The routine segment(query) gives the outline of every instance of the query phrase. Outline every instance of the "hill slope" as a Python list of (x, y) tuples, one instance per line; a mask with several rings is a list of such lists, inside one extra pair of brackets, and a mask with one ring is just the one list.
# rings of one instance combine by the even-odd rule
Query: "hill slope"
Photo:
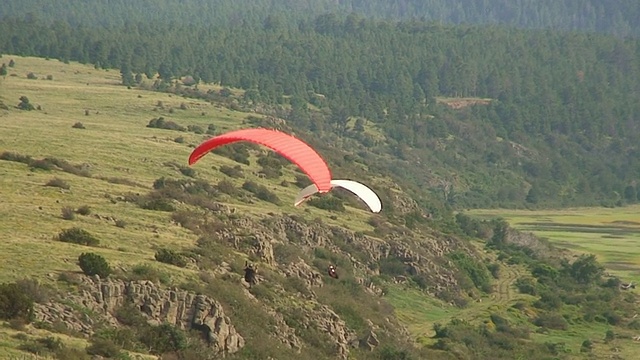
[[(168, 90), (171, 82), (186, 76), (205, 90), (209, 83), (243, 90), (243, 96), (235, 99), (234, 107), (248, 111), (268, 112), (323, 139), (319, 143), (346, 145), (334, 154), (329, 147), (322, 149), (336, 162), (342, 162), (348, 170), (353, 163), (367, 161), (372, 172), (391, 174), (424, 208), (436, 200), (453, 208), (618, 205), (638, 202), (636, 178), (640, 168), (637, 119), (640, 109), (636, 97), (640, 84), (639, 40), (546, 31), (521, 31), (497, 27), (446, 27), (415, 21), (399, 22), (372, 21), (352, 16), (323, 15), (303, 22), (296, 28), (256, 23), (230, 26), (194, 26), (182, 23), (129, 24), (106, 31), (60, 23), (50, 25), (29, 18), (0, 21), (0, 48), (13, 53), (80, 61), (105, 69), (120, 69), (128, 86), (137, 86), (135, 79), (160, 75), (157, 84), (146, 86)], [(193, 85), (179, 84), (184, 95), (194, 96)]]
[[(577, 353), (586, 335), (591, 341), (587, 351), (602, 356), (613, 343), (624, 351), (636, 324), (628, 314), (636, 299), (619, 292), (616, 279), (601, 279), (601, 269), (587, 257), (567, 264), (557, 261), (545, 244), (529, 241), (529, 247), (519, 247), (519, 235), (498, 222), (475, 222), (465, 217), (431, 219), (389, 179), (379, 175), (370, 181), (377, 188), (386, 186), (383, 214), (373, 216), (348, 194), (335, 193), (295, 209), (291, 204), (297, 190), (306, 184), (292, 165), (274, 158), (264, 148), (231, 145), (222, 153), (210, 154), (194, 167), (184, 166), (191, 148), (206, 138), (205, 131), (217, 133), (254, 124), (292, 128), (277, 118), (225, 108), (224, 102), (207, 102), (122, 86), (120, 74), (79, 64), (13, 56), (14, 64), (2, 81), (1, 156), (1, 280), (6, 283), (17, 281), (17, 289), (5, 284), (0, 292), (26, 295), (21, 303), (35, 302), (33, 319), (25, 308), (0, 314), (7, 322), (0, 335), (9, 346), (3, 355), (31, 352), (65, 358), (84, 358), (84, 345), (91, 354), (114, 355), (122, 349), (154, 356), (202, 359), (226, 353), (236, 358), (428, 358), (505, 358), (534, 353), (540, 357), (568, 357), (563, 346)], [(113, 274), (101, 278), (82, 276), (76, 262), (82, 253), (100, 254), (110, 265)], [(258, 284), (249, 289), (240, 277), (246, 260), (258, 264)], [(176, 130), (149, 128), (150, 121), (161, 117), (185, 128)], [(325, 275), (328, 264), (337, 264), (340, 280)], [(73, 237), (60, 236), (71, 227), (78, 229)], [(303, 130), (295, 129), (300, 136), (319, 141)], [(600, 337), (609, 329), (613, 333), (604, 343)], [(212, 94), (226, 93), (225, 88), (210, 89)], [(535, 329), (550, 336), (528, 333)]]

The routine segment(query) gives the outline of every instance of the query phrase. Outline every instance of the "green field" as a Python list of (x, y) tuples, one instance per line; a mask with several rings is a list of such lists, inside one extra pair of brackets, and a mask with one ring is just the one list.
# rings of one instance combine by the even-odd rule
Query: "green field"
[(473, 210), (467, 213), (471, 215), (486, 218), (502, 217), (514, 227), (521, 230), (531, 232), (561, 247), (569, 249), (579, 253), (592, 253), (604, 264), (609, 272), (620, 276), (624, 281), (637, 283), (640, 279), (640, 205), (615, 208), (575, 208), (560, 210), (540, 210), (536, 211), (522, 210)]

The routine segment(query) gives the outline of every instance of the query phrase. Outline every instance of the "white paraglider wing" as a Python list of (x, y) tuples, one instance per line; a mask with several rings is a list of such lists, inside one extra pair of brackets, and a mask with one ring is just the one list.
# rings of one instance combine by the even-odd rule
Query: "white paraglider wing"
[(300, 191), (295, 200), (294, 205), (294, 206), (298, 206), (299, 205), (303, 202), (309, 197), (318, 192), (318, 188), (315, 184), (311, 184)]
[[(350, 191), (356, 195), (365, 202), (372, 212), (376, 213), (381, 211), (382, 205), (378, 196), (368, 187), (358, 182), (350, 180), (331, 180), (331, 184), (332, 188), (336, 187), (340, 187)], [(294, 205), (297, 206), (303, 202), (308, 198), (317, 192), (317, 187), (313, 184), (301, 190), (295, 201)]]

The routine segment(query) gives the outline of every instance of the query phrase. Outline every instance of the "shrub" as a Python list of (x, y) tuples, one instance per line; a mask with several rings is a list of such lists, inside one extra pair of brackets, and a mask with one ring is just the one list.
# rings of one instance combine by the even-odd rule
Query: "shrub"
[(117, 308), (114, 315), (118, 322), (126, 326), (139, 327), (146, 324), (147, 322), (145, 318), (142, 314), (134, 305), (130, 304), (126, 304), (118, 308)]
[(70, 185), (62, 179), (55, 177), (47, 182), (45, 185), (45, 186), (56, 187), (68, 190), (70, 189)]
[(176, 123), (172, 121), (167, 121), (162, 117), (158, 117), (160, 118), (155, 118), (149, 121), (147, 127), (152, 128), (164, 129), (171, 130), (182, 131), (186, 131), (187, 129), (183, 126), (179, 125)]
[(140, 336), (140, 341), (147, 346), (152, 354), (161, 354), (172, 351), (177, 351), (185, 349), (187, 346), (187, 338), (185, 332), (167, 323), (161, 324), (163, 325), (147, 327)]
[(309, 200), (308, 201), (308, 205), (316, 207), (320, 209), (334, 211), (343, 212), (346, 210), (341, 200), (337, 198), (332, 195), (325, 195), (323, 196), (315, 197)]
[(80, 228), (75, 227), (68, 229), (64, 230), (58, 234), (57, 239), (58, 241), (71, 243), (89, 246), (95, 246), (99, 245), (99, 240), (90, 233), (85, 230)]
[(91, 210), (89, 206), (88, 205), (84, 205), (80, 207), (76, 210), (76, 214), (77, 213), (84, 216), (89, 215), (91, 212)]
[[(29, 162), (29, 166), (32, 170), (39, 169), (43, 170), (48, 171), (52, 170), (54, 168), (54, 164), (44, 159), (41, 159), (37, 160), (33, 160)], [(49, 182), (51, 182), (58, 178), (54, 178), (54, 179)], [(50, 185), (46, 184), (49, 186), (57, 186), (55, 185)]]
[(31, 298), (34, 302), (39, 303), (44, 303), (48, 301), (51, 295), (51, 288), (41, 285), (37, 280), (25, 278), (25, 279), (18, 280), (15, 282), (19, 288)]
[(159, 249), (155, 255), (155, 259), (160, 262), (180, 267), (185, 267), (187, 263), (183, 256), (171, 250), (167, 249)]
[(25, 290), (15, 283), (4, 283), (0, 285), (0, 319), (6, 320), (17, 319), (22, 319), (28, 322), (32, 321), (34, 317), (33, 306), (34, 301)]
[(175, 211), (175, 206), (168, 199), (160, 198), (156, 198), (150, 200), (143, 203), (141, 207), (144, 209), (150, 210), (170, 212)]
[(234, 184), (230, 181), (222, 178), (216, 187), (220, 192), (233, 196), (239, 195), (238, 194), (238, 190)]
[(568, 324), (566, 320), (560, 314), (554, 313), (549, 313), (541, 315), (532, 322), (537, 326), (549, 329), (561, 330), (565, 330), (568, 328)]
[(459, 251), (458, 251), (447, 254), (447, 257), (451, 259), (461, 271), (462, 271), (470, 278), (474, 285), (476, 287), (486, 292), (489, 287), (490, 289), (490, 278), (487, 269), (484, 264), (474, 259), (468, 255)]
[(258, 199), (266, 201), (273, 203), (277, 205), (281, 203), (279, 199), (276, 194), (267, 189), (264, 185), (260, 185), (252, 181), (247, 181), (243, 184), (242, 188), (254, 194)]
[(226, 165), (222, 165), (219, 170), (224, 174), (232, 178), (242, 178), (243, 176), (242, 168), (239, 165), (232, 167)]
[(74, 220), (75, 218), (75, 213), (73, 208), (68, 206), (66, 206), (61, 209), (62, 217), (63, 219), (68, 220)]
[(20, 98), (20, 102), (17, 107), (22, 110), (32, 111), (36, 108), (30, 103), (29, 99), (25, 96), (21, 96)]
[(0, 155), (0, 160), (10, 161), (14, 162), (18, 162), (26, 164), (30, 164), (33, 160), (30, 156), (27, 156), (16, 153), (6, 151), (1, 154)]
[(312, 182), (307, 176), (299, 174), (296, 174), (295, 177), (295, 185), (299, 187), (300, 188), (304, 188), (312, 184)]
[(177, 137), (173, 140), (177, 143), (180, 143), (181, 144), (185, 142), (185, 141), (184, 137), (180, 136), (178, 137)]
[(95, 355), (104, 357), (109, 358), (114, 358), (120, 354), (121, 348), (110, 340), (100, 338), (92, 339), (92, 343), (86, 348), (86, 352), (90, 355)]
[[(85, 127), (82, 122), (77, 122), (72, 125), (72, 128), (81, 129), (85, 129)], [(88, 115), (88, 111), (87, 113), (84, 114), (87, 115)]]
[(193, 168), (186, 166), (180, 166), (179, 170), (183, 175), (194, 178), (196, 175), (196, 170)]
[(125, 228), (127, 224), (126, 221), (125, 221), (121, 219), (117, 219), (116, 221), (115, 219), (115, 225), (120, 228)]
[(205, 130), (201, 127), (197, 125), (189, 125), (187, 128), (188, 131), (193, 132), (196, 134), (204, 134), (205, 132)]
[(111, 272), (111, 268), (105, 258), (97, 254), (93, 253), (82, 253), (78, 259), (78, 263), (84, 274), (90, 276), (97, 275), (102, 278), (105, 278), (109, 276)]

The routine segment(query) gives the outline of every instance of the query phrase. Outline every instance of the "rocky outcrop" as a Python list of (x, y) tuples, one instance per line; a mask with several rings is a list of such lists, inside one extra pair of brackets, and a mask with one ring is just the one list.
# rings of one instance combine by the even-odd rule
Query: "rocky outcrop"
[(332, 309), (325, 305), (321, 305), (308, 316), (308, 320), (315, 324), (310, 325), (327, 334), (335, 341), (337, 347), (336, 352), (339, 357), (343, 359), (348, 359), (350, 348), (357, 340), (356, 334), (352, 331), (348, 329), (345, 323)]
[(284, 274), (288, 277), (294, 276), (299, 278), (303, 280), (307, 286), (307, 287), (311, 287), (315, 286), (319, 287), (323, 285), (322, 275), (317, 271), (312, 268), (301, 259), (299, 261), (288, 264), (283, 270)]
[[(244, 347), (244, 339), (237, 332), (219, 303), (209, 297), (178, 289), (162, 289), (150, 281), (142, 281), (102, 280), (97, 277), (85, 278), (80, 294), (69, 296), (66, 301), (85, 308), (89, 311), (99, 315), (116, 327), (118, 323), (113, 315), (117, 309), (125, 305), (133, 306), (141, 311), (151, 324), (169, 323), (181, 329), (188, 330), (193, 329), (201, 331), (207, 338), (211, 347), (221, 353), (233, 353)], [(62, 322), (69, 328), (88, 335), (92, 333), (91, 326), (94, 320), (90, 317), (74, 310), (73, 305), (49, 303), (36, 306), (36, 320), (48, 323)]]

